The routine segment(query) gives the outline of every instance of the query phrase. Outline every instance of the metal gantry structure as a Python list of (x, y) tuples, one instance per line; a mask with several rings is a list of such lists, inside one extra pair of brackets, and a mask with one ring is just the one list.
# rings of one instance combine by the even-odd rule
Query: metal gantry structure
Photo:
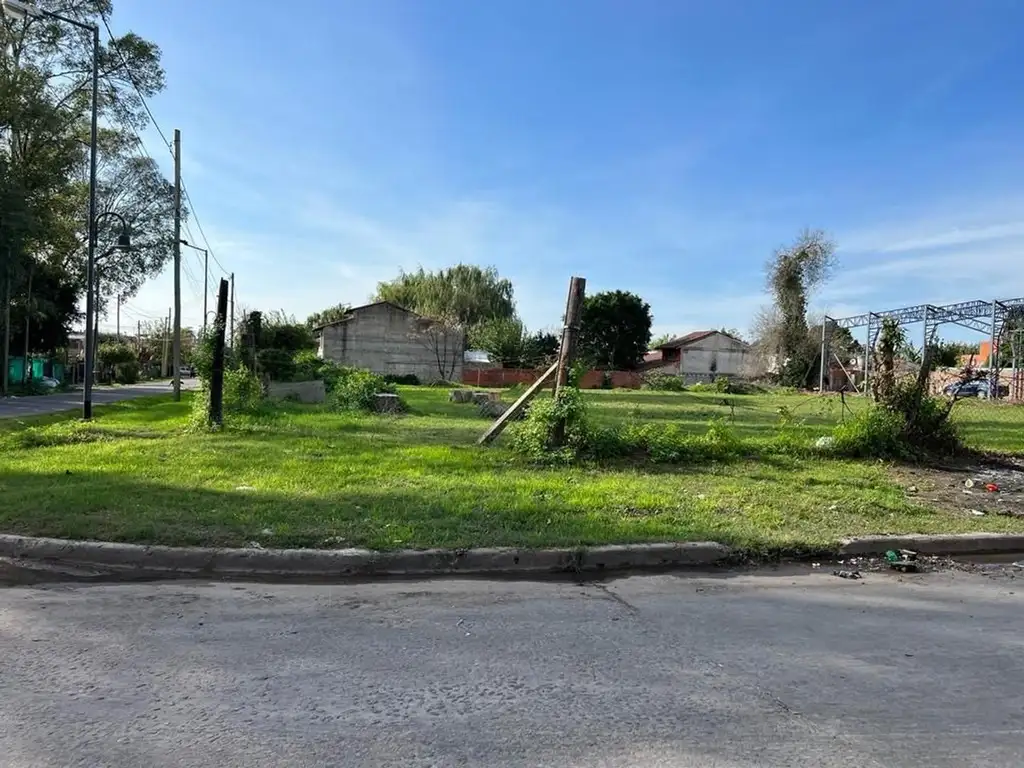
[[(1024, 297), (987, 300), (982, 299), (943, 305), (924, 304), (839, 318), (825, 317), (822, 328), (820, 385), (823, 392), (826, 371), (830, 357), (829, 343), (832, 331), (837, 328), (853, 329), (865, 327), (865, 351), (863, 363), (864, 387), (866, 393), (870, 379), (870, 359), (884, 319), (892, 318), (900, 325), (922, 323), (922, 352), (935, 342), (938, 329), (941, 325), (952, 324), (986, 334), (991, 342), (991, 359), (995, 364), (989, 364), (989, 397), (998, 397), (999, 368), (998, 363), (999, 346), (1010, 319), (1024, 319)], [(848, 370), (844, 369), (851, 381)]]

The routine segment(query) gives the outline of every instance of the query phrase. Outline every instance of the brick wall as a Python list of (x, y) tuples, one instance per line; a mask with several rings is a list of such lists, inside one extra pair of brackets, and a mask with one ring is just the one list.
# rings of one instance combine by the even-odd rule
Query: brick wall
[[(467, 385), (483, 388), (500, 388), (512, 386), (516, 384), (531, 384), (541, 376), (544, 370), (490, 368), (492, 369), (466, 369), (463, 373), (462, 382)], [(643, 379), (639, 373), (631, 371), (612, 371), (590, 370), (582, 378), (580, 384), (581, 389), (597, 389), (603, 386), (604, 377), (606, 373), (610, 376), (612, 388), (640, 388)]]

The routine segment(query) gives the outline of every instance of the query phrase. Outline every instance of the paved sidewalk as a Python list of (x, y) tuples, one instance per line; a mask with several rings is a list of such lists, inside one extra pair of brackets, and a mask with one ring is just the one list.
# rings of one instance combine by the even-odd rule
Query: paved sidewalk
[(0, 588), (0, 681), (0, 754), (5, 768), (187, 766), (202, 768), (353, 766), (530, 766), (672, 768), (1018, 767), (1024, 764), (1024, 666), (1021, 662), (1024, 584), (1012, 568), (986, 575), (950, 571), (901, 577), (885, 571), (851, 582), (806, 567), (697, 576), (644, 576), (600, 583), (504, 582), (456, 579), (333, 585), (275, 585), (187, 582), (127, 585)]
[[(80, 389), (72, 392), (26, 397), (0, 398), (0, 419), (7, 418), (49, 414), (82, 409), (82, 393)], [(111, 387), (105, 386), (93, 387), (93, 404), (97, 405), (168, 393), (172, 391), (171, 380), (166, 380), (127, 386)], [(197, 385), (197, 380), (185, 378), (182, 382), (182, 389), (194, 389)]]

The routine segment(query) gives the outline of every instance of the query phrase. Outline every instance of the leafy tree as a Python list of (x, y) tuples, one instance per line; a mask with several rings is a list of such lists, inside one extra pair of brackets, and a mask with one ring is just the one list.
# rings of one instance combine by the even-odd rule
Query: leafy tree
[(474, 346), (487, 352), (492, 361), (500, 363), (504, 368), (517, 368), (528, 367), (531, 363), (531, 340), (522, 321), (514, 317), (488, 320), (476, 327), (472, 333)]
[(413, 273), (402, 273), (394, 281), (378, 283), (376, 300), (388, 301), (427, 317), (443, 322), (447, 326), (468, 330), (488, 320), (515, 317), (512, 283), (508, 280), (501, 278), (493, 267), (483, 268), (473, 265), (460, 264), (453, 267), (428, 273), (421, 268)]
[(321, 311), (311, 314), (306, 321), (306, 325), (311, 329), (321, 327), (344, 319), (350, 311), (350, 305), (344, 303), (340, 303)]
[(538, 331), (528, 338), (529, 365), (538, 367), (551, 364), (557, 356), (560, 345), (560, 339), (552, 332)]
[[(73, 26), (35, 15), (19, 21), (0, 14), (0, 198), (0, 286), (10, 283), (12, 295), (1, 298), (13, 306), (12, 324), (2, 332), (12, 335), (23, 332), (26, 316), (30, 321), (30, 344), (34, 351), (53, 352), (66, 343), (68, 328), (78, 319), (77, 306), (85, 287), (85, 261), (88, 227), (83, 213), (87, 208), (88, 144), (91, 101), (92, 39)], [(122, 137), (145, 126), (148, 117), (142, 100), (162, 90), (165, 81), (158, 47), (130, 33), (101, 48), (98, 63), (102, 73), (98, 103), (104, 139), (100, 146), (100, 203), (119, 212), (134, 224), (137, 250), (109, 265), (112, 293), (131, 294), (167, 260), (156, 256), (150, 246), (154, 238), (169, 240), (167, 219), (152, 221), (154, 207), (168, 199), (150, 182), (158, 176), (152, 163), (129, 158), (135, 147)], [(41, 7), (86, 23), (99, 23), (113, 14), (111, 0), (40, 0)]]
[(637, 367), (642, 361), (650, 340), (652, 319), (649, 305), (633, 293), (622, 291), (608, 291), (585, 297), (582, 309), (579, 343), (581, 356), (598, 367), (616, 370), (631, 370)]
[(776, 358), (781, 362), (781, 382), (793, 386), (804, 386), (814, 362), (807, 350), (808, 329), (806, 313), (808, 295), (826, 280), (835, 264), (835, 244), (820, 230), (805, 230), (791, 246), (777, 250), (767, 264), (767, 283), (774, 300), (775, 323), (769, 323), (776, 337), (771, 340)]

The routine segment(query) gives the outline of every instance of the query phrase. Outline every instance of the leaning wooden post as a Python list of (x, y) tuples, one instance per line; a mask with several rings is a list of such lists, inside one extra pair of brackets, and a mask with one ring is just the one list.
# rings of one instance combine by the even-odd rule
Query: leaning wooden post
[[(563, 331), (559, 350), (554, 394), (557, 399), (561, 391), (568, 383), (569, 372), (574, 362), (586, 282), (584, 278), (573, 276), (570, 281)], [(566, 425), (563, 419), (555, 424), (552, 436), (552, 443), (557, 446), (563, 445), (565, 441), (565, 431)]]
[(563, 386), (567, 386), (569, 373), (575, 357), (576, 345), (579, 328), (586, 282), (585, 278), (577, 277), (572, 277), (570, 282), (562, 335), (558, 356), (555, 389), (556, 397)]

